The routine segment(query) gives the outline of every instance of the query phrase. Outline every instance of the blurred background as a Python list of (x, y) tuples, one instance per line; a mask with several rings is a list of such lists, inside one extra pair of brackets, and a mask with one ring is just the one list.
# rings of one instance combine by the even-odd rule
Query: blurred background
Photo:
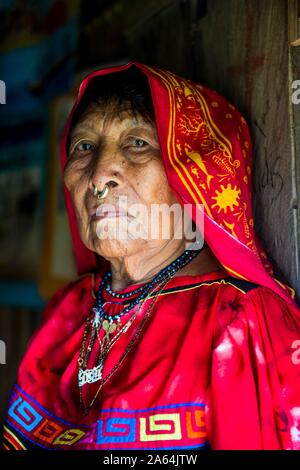
[(93, 69), (127, 62), (131, 59), (163, 67), (215, 89), (226, 97), (242, 111), (250, 126), (254, 143), (253, 169), (254, 173), (253, 196), (255, 226), (273, 263), (279, 279), (292, 285), (299, 301), (299, 217), (297, 196), (300, 186), (299, 136), (300, 128), (300, 105), (292, 105), (292, 82), (300, 78), (300, 62), (299, 7), (298, 0), (178, 0), (0, 0), (0, 273), (0, 423), (18, 366), (30, 337), (40, 321), (42, 309), (47, 301), (58, 288), (77, 276), (74, 263), (64, 204), (59, 163), (59, 141), (63, 127), (82, 78)]

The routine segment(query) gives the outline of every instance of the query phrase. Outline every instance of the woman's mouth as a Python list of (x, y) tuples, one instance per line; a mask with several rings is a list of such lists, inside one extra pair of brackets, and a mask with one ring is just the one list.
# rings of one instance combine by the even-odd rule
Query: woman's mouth
[(121, 209), (111, 205), (105, 205), (103, 204), (89, 211), (90, 222), (91, 221), (99, 221), (106, 218), (128, 217), (130, 215), (123, 209)]
[(120, 213), (116, 212), (114, 213), (106, 213), (101, 215), (97, 215), (95, 214), (91, 217), (91, 221), (98, 221), (107, 218), (111, 218), (126, 217), (129, 215), (125, 213)]

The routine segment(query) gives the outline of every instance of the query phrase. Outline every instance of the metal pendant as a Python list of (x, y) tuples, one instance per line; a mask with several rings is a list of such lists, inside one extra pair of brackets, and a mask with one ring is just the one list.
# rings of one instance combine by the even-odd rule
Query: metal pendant
[(97, 308), (93, 308), (92, 310), (95, 314), (94, 319), (92, 325), (93, 328), (97, 328), (97, 330), (100, 326), (100, 312)]
[(79, 387), (83, 386), (87, 383), (91, 384), (96, 382), (102, 379), (102, 375), (103, 365), (102, 363), (97, 366), (91, 369), (87, 369), (83, 370), (84, 369), (79, 369), (78, 379)]
[(102, 325), (102, 327), (105, 332), (105, 337), (108, 341), (110, 339), (109, 336), (110, 335), (116, 330), (117, 326), (117, 324), (115, 323), (111, 323), (107, 320), (103, 320)]

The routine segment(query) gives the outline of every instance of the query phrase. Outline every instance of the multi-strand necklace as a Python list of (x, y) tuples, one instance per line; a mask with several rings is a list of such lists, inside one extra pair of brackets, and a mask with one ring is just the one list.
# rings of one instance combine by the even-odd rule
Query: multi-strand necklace
[[(111, 283), (112, 275), (110, 271), (105, 274), (102, 279), (96, 297), (96, 306), (92, 308), (86, 322), (82, 343), (78, 360), (79, 369), (78, 380), (80, 395), (80, 401), (84, 414), (87, 414), (94, 402), (103, 386), (119, 367), (133, 346), (149, 316), (153, 308), (154, 303), (157, 297), (165, 285), (175, 274), (179, 270), (192, 261), (202, 250), (204, 246), (200, 249), (194, 250), (189, 249), (184, 251), (180, 256), (163, 269), (150, 281), (126, 293), (120, 293), (112, 290)], [(103, 377), (104, 362), (109, 352), (122, 334), (128, 330), (136, 318), (140, 310), (143, 303), (154, 294), (154, 296), (144, 315), (141, 323), (135, 334), (118, 362), (107, 375)], [(128, 300), (123, 309), (116, 314), (110, 314), (104, 310), (104, 291), (110, 295), (120, 306), (120, 301), (124, 301)], [(99, 381), (99, 387), (95, 395), (87, 407), (83, 402), (82, 389), (86, 384), (91, 384)], [(88, 368), (88, 363), (94, 344), (97, 340), (100, 346), (99, 355), (94, 368)], [(122, 324), (121, 318), (126, 316), (130, 311), (133, 314)], [(139, 309), (135, 308), (139, 303)]]

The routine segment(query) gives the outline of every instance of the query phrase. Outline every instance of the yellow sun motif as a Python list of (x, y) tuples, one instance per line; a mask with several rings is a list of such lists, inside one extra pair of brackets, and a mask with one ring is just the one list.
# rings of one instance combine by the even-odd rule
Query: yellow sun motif
[(216, 200), (215, 204), (212, 205), (212, 209), (218, 206), (218, 213), (220, 213), (222, 209), (226, 214), (228, 209), (232, 210), (234, 205), (235, 206), (239, 206), (238, 201), (241, 190), (239, 189), (235, 186), (232, 188), (231, 184), (226, 185), (228, 186), (221, 185), (221, 191), (216, 190), (215, 194), (217, 195), (211, 198)]

